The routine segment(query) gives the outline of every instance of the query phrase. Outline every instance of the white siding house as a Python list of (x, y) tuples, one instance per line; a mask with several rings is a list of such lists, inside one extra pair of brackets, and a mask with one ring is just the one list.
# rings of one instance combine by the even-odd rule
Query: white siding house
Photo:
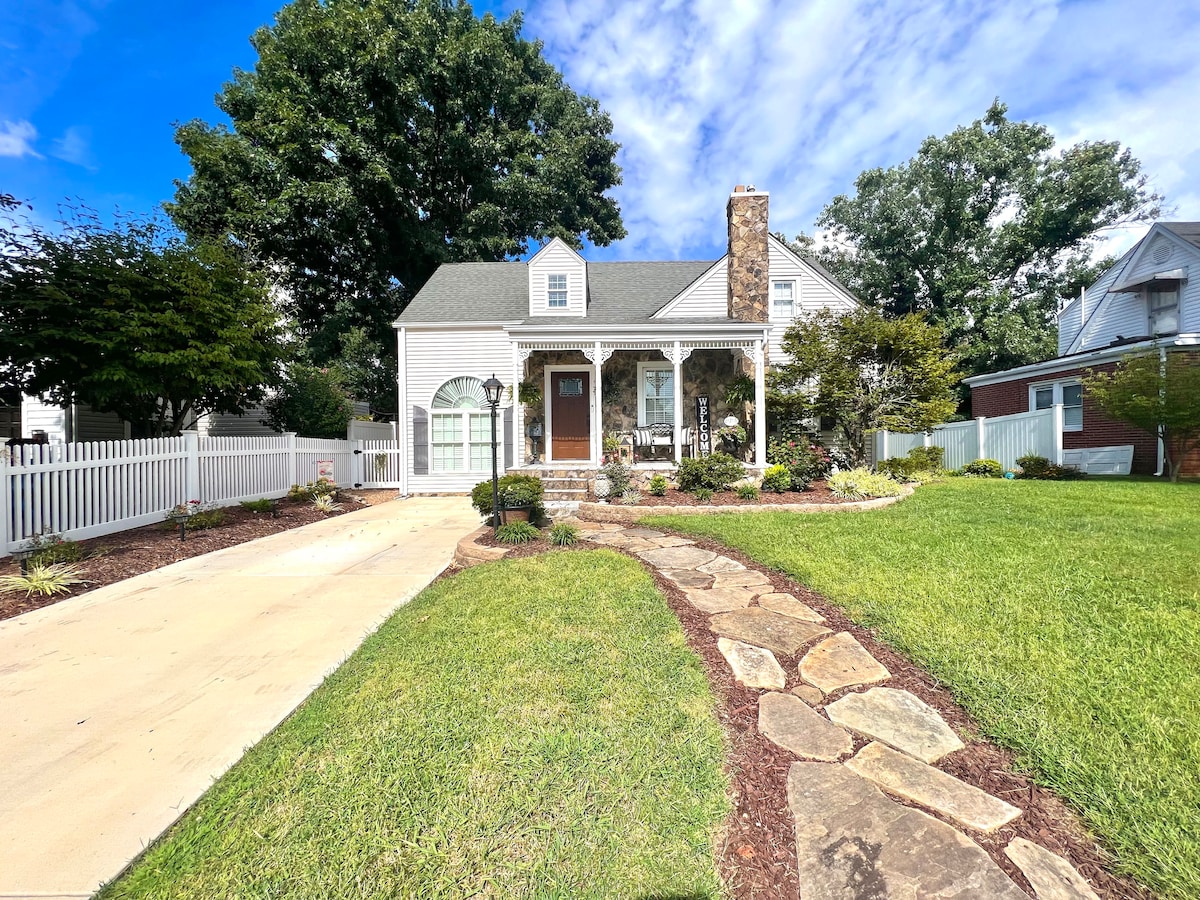
[[(724, 402), (724, 384), (741, 372), (754, 374), (758, 410), (765, 408), (765, 364), (778, 352), (780, 337), (796, 315), (822, 308), (850, 310), (857, 301), (828, 274), (768, 235), (768, 194), (738, 187), (728, 204), (729, 252), (719, 260), (688, 262), (588, 262), (559, 239), (551, 240), (527, 262), (445, 264), (438, 269), (397, 320), (400, 411), (398, 425), (405, 493), (464, 492), (490, 476), (490, 418), (481, 384), (493, 375), (507, 388), (498, 420), (505, 467), (526, 465), (530, 452), (565, 468), (594, 467), (601, 463), (605, 434), (623, 434), (646, 458), (660, 450), (673, 461), (698, 449), (699, 415)], [(755, 419), (752, 460), (765, 465), (766, 421), (763, 415)], [(528, 406), (514, 400), (515, 386), (524, 384), (541, 390), (541, 400)]]

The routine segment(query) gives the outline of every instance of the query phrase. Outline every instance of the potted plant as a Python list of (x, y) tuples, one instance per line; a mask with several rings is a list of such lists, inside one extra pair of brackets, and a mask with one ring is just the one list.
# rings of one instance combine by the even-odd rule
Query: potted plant
[[(543, 485), (541, 479), (536, 476), (511, 473), (499, 478), (497, 485), (501, 516), (504, 521), (530, 520), (535, 521), (541, 518), (542, 510)], [(490, 519), (493, 513), (492, 500), (492, 482), (488, 480), (477, 484), (472, 491), (472, 504), (484, 517)]]
[(747, 431), (734, 419), (733, 423), (724, 425), (715, 432), (729, 454), (735, 455), (738, 447), (747, 440)]

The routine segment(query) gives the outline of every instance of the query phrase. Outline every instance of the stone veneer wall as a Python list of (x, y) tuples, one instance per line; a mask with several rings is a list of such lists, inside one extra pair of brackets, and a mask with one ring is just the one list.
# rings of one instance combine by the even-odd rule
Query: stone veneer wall
[(768, 216), (769, 196), (765, 193), (760, 194), (741, 192), (739, 187), (727, 202), (729, 267), (728, 272), (728, 316), (737, 321), (768, 322), (769, 303), (768, 244)]
[[(695, 426), (695, 397), (707, 394), (711, 403), (710, 423), (714, 431), (731, 411), (724, 399), (726, 384), (740, 372), (734, 354), (727, 350), (694, 350), (682, 365), (684, 425)], [(605, 432), (628, 432), (638, 424), (637, 362), (667, 363), (660, 351), (625, 351), (617, 350), (603, 366), (602, 383), (603, 427)], [(544, 370), (547, 365), (575, 365), (591, 369), (591, 364), (580, 351), (541, 351), (531, 354), (526, 364), (526, 379), (544, 386)], [(544, 406), (538, 410), (526, 409), (526, 423), (532, 414), (545, 419)]]

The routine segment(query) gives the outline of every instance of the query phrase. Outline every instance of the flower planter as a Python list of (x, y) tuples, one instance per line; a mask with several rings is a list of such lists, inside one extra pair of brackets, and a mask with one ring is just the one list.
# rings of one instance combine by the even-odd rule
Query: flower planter
[(501, 517), (502, 524), (506, 524), (510, 522), (523, 521), (527, 522), (530, 521), (531, 508), (527, 507), (521, 507), (517, 508), (507, 508), (502, 510)]

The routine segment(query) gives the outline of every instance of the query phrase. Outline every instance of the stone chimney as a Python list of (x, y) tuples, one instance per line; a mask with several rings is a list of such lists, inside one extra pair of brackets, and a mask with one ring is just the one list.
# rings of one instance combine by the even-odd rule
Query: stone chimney
[(754, 186), (737, 185), (730, 197), (727, 206), (728, 234), (728, 314), (730, 318), (743, 321), (768, 322), (769, 300), (768, 247), (768, 215), (769, 193), (756, 191)]

